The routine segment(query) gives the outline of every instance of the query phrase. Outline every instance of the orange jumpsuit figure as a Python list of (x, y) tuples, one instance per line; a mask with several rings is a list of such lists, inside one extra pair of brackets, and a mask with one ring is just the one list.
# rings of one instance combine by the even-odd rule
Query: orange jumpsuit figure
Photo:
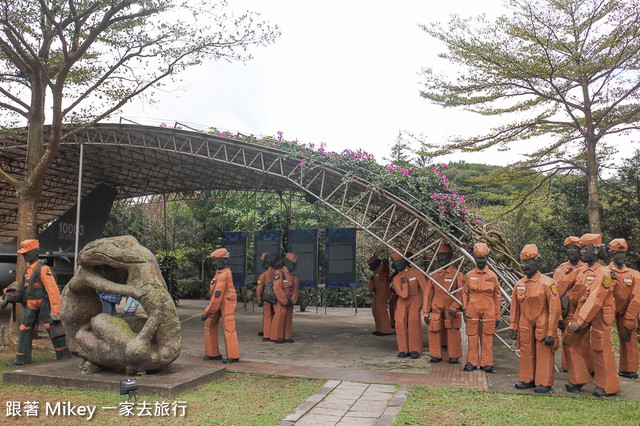
[(391, 296), (389, 284), (389, 269), (388, 262), (380, 260), (374, 255), (366, 262), (373, 273), (369, 283), (368, 290), (373, 293), (373, 298), (371, 304), (372, 313), (374, 320), (375, 330), (372, 334), (378, 336), (383, 336), (392, 334), (392, 330), (390, 321), (388, 304)]
[(528, 243), (523, 249), (520, 255), (525, 276), (515, 284), (511, 300), (510, 321), (510, 333), (512, 338), (517, 339), (517, 344), (520, 349), (519, 368), (519, 382), (514, 385), (518, 389), (527, 389), (535, 386), (534, 392), (541, 393), (549, 393), (554, 382), (554, 366), (555, 350), (558, 339), (556, 332), (561, 310), (557, 287), (551, 278), (541, 274), (538, 270), (541, 262), (541, 258), (536, 245)]
[(638, 314), (640, 313), (640, 271), (629, 268), (625, 265), (626, 254), (628, 250), (626, 239), (614, 239), (609, 244), (609, 249), (613, 259), (608, 268), (615, 273), (617, 283), (613, 291), (616, 308), (615, 313), (618, 334), (620, 338), (619, 369), (618, 375), (625, 378), (638, 379), (639, 355), (639, 349), (637, 339)]
[[(580, 272), (576, 280), (576, 285), (584, 283), (587, 288), (585, 293), (579, 302), (573, 321), (568, 325), (566, 339), (570, 344), (584, 333), (589, 333), (591, 347), (592, 365), (594, 376), (593, 380), (596, 387), (593, 394), (599, 398), (618, 393), (620, 389), (615, 360), (612, 341), (612, 327), (615, 316), (615, 301), (613, 295), (613, 287), (617, 284), (612, 279), (611, 271), (597, 262), (601, 249), (601, 234), (585, 234), (580, 238), (581, 256), (586, 265)], [(586, 361), (579, 352), (575, 353), (569, 351), (567, 361), (569, 369), (569, 383), (565, 385), (567, 391), (576, 393), (580, 391), (583, 385), (591, 379)]]
[(398, 272), (393, 279), (394, 290), (398, 296), (398, 300), (395, 315), (395, 320), (397, 343), (399, 352), (397, 357), (402, 358), (409, 356), (413, 359), (417, 359), (422, 352), (423, 340), (421, 326), (420, 313), (423, 303), (423, 293), (427, 285), (425, 277), (417, 268), (410, 267), (408, 261), (397, 253), (393, 253), (391, 257), (393, 262), (392, 266)]
[(274, 306), (274, 315), (272, 321), (270, 335), (270, 339), (276, 343), (293, 343), (292, 323), (293, 315), (293, 308), (298, 299), (300, 293), (299, 288), (299, 278), (293, 273), (297, 265), (298, 257), (295, 253), (287, 253), (284, 260), (284, 267), (279, 271), (277, 271), (274, 277), (274, 291), (277, 298), (277, 302)]
[(263, 253), (260, 258), (266, 271), (261, 274), (258, 280), (256, 294), (258, 305), (263, 307), (263, 316), (262, 331), (257, 334), (263, 336), (263, 341), (270, 341), (270, 330), (274, 311), (273, 304), (269, 301), (264, 300), (264, 292), (265, 286), (270, 286), (273, 288), (274, 277), (276, 272), (274, 266), (277, 261), (277, 256), (266, 253)]
[[(463, 312), (467, 319), (466, 324), (466, 331), (468, 338), (468, 345), (467, 362), (464, 367), (464, 371), (474, 371), (479, 365), (484, 372), (493, 372), (493, 337), (497, 323), (500, 321), (501, 296), (500, 287), (496, 274), (491, 271), (487, 265), (489, 247), (484, 243), (475, 243), (473, 251), (473, 255), (476, 265), (475, 269), (467, 273), (462, 292)], [(479, 329), (480, 319), (482, 321), (481, 358), (479, 352)]]
[(234, 313), (237, 301), (236, 291), (233, 285), (232, 273), (228, 266), (229, 260), (229, 252), (223, 247), (212, 252), (210, 256), (216, 272), (210, 286), (211, 298), (201, 317), (204, 322), (204, 332), (205, 360), (222, 360), (218, 345), (218, 324), (222, 317), (223, 334), (227, 358), (222, 362), (228, 364), (239, 361), (240, 355), (235, 323)]
[(17, 284), (21, 287), (19, 292), (26, 302), (20, 322), (18, 340), (15, 359), (7, 363), (7, 365), (20, 365), (32, 363), (32, 342), (33, 328), (37, 320), (44, 326), (48, 333), (55, 351), (57, 360), (68, 358), (70, 354), (66, 344), (66, 337), (60, 319), (61, 300), (56, 281), (50, 268), (42, 261), (38, 260), (39, 252), (39, 242), (35, 239), (29, 239), (21, 242), (21, 247), (16, 253), (23, 255), (25, 262), (29, 264), (22, 281)]
[[(423, 313), (425, 318), (425, 323), (428, 324), (430, 363), (436, 363), (442, 361), (441, 346), (441, 337), (445, 334), (448, 354), (450, 364), (458, 364), (462, 353), (460, 328), (462, 321), (460, 314), (461, 302), (446, 292), (454, 293), (463, 287), (463, 274), (454, 266), (449, 264), (453, 256), (452, 249), (448, 244), (441, 244), (436, 254), (437, 262), (442, 267), (427, 278), (427, 285), (424, 295)], [(446, 329), (446, 333), (441, 332)]]
[[(561, 301), (561, 318), (559, 324), (560, 329), (563, 331), (563, 339), (561, 364), (564, 371), (567, 371), (566, 356), (567, 352), (570, 348), (569, 345), (564, 344), (564, 332), (566, 325), (572, 321), (578, 302), (586, 290), (585, 286), (575, 284), (578, 273), (585, 264), (580, 261), (580, 256), (579, 237), (571, 236), (565, 239), (564, 244), (567, 253), (568, 261), (560, 265), (553, 274), (553, 281), (557, 287), (559, 297)], [(584, 338), (572, 350), (581, 350), (585, 359), (589, 358), (589, 347), (588, 338)]]

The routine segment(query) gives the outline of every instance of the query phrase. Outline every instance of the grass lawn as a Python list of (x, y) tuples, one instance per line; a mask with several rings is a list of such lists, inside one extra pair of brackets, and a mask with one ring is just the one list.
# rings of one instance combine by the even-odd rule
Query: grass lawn
[[(149, 403), (153, 415), (155, 403), (181, 401), (186, 402), (187, 410), (186, 417), (153, 417), (119, 416), (118, 410), (102, 410), (101, 407), (116, 406), (124, 400), (119, 394), (93, 391), (66, 390), (55, 388), (4, 384), (0, 386), (1, 411), (0, 423), (7, 424), (17, 418), (6, 417), (6, 401), (39, 401), (39, 417), (22, 417), (17, 419), (17, 424), (86, 424), (85, 417), (45, 416), (45, 404), (68, 401), (75, 405), (83, 405), (96, 406), (95, 417), (90, 421), (94, 424), (170, 424), (235, 425), (276, 425), (288, 414), (294, 412), (297, 406), (321, 387), (325, 381), (254, 375), (238, 373), (227, 373), (223, 379), (175, 398), (166, 398), (156, 395), (141, 395), (133, 413), (138, 413), (142, 401)], [(48, 362), (54, 358), (53, 350), (34, 347), (34, 363)], [(6, 367), (5, 363), (14, 357), (14, 348), (5, 348), (0, 351), (0, 373), (18, 367)]]
[(571, 396), (536, 396), (509, 394), (443, 387), (413, 386), (405, 403), (394, 424), (399, 425), (458, 424), (472, 425), (479, 424), (496, 424), (501, 425), (520, 424), (551, 424), (617, 425), (640, 425), (640, 402), (609, 399), (600, 400), (579, 398)]

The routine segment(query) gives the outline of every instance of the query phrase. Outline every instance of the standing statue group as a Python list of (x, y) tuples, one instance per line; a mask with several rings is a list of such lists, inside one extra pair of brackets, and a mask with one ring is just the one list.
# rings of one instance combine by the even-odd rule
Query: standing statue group
[[(542, 259), (535, 244), (525, 245), (520, 254), (521, 265), (525, 276), (515, 284), (511, 298), (509, 331), (520, 350), (518, 390), (533, 388), (536, 393), (549, 393), (554, 383), (555, 352), (560, 345), (558, 329), (562, 332), (562, 367), (569, 372), (569, 383), (565, 386), (568, 392), (579, 392), (584, 385), (593, 379), (595, 385), (594, 396), (602, 397), (619, 393), (619, 377), (638, 379), (639, 352), (637, 328), (640, 311), (640, 273), (626, 266), (625, 259), (628, 248), (625, 239), (614, 239), (605, 247), (600, 234), (586, 234), (581, 237), (568, 237), (564, 242), (569, 261), (559, 266), (551, 278), (539, 272)], [(441, 347), (446, 343), (450, 364), (458, 364), (462, 354), (460, 329), (464, 319), (468, 341), (467, 361), (463, 370), (472, 371), (479, 368), (486, 372), (493, 372), (493, 336), (500, 321), (501, 293), (498, 277), (487, 266), (489, 247), (483, 243), (476, 243), (473, 249), (474, 268), (464, 276), (452, 263), (452, 248), (445, 243), (439, 247), (436, 257), (440, 269), (426, 277), (397, 252), (391, 256), (395, 276), (391, 277), (388, 264), (374, 256), (367, 262), (373, 273), (368, 289), (374, 293), (372, 309), (376, 330), (373, 335), (389, 335), (395, 322), (399, 358), (418, 358), (422, 351), (421, 309), (428, 328), (430, 363), (442, 362)], [(615, 320), (620, 340), (620, 355), (617, 375), (612, 338), (612, 328)], [(398, 297), (392, 322), (387, 311), (387, 304), (391, 299), (391, 291)], [(612, 262), (606, 267), (598, 261), (611, 255)], [(389, 280), (394, 283), (389, 290)]]
[[(263, 320), (262, 329), (258, 334), (263, 337), (263, 341), (270, 341), (278, 344), (294, 342), (292, 325), (294, 305), (297, 301), (300, 293), (298, 277), (294, 273), (299, 257), (293, 253), (288, 253), (281, 262), (278, 255), (263, 253), (260, 258), (264, 271), (256, 282), (246, 284), (255, 289), (259, 306), (263, 307)], [(201, 317), (205, 324), (205, 353), (204, 360), (222, 360), (218, 345), (218, 326), (221, 317), (227, 358), (222, 361), (226, 364), (238, 362), (240, 357), (234, 314), (237, 298), (229, 265), (229, 252), (224, 248), (220, 248), (210, 254), (216, 273), (210, 284), (211, 298)]]

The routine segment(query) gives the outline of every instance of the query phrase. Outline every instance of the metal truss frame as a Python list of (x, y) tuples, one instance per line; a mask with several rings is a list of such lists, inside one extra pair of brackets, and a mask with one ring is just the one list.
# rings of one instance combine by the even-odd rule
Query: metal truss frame
[[(83, 191), (87, 192), (100, 183), (112, 185), (117, 189), (119, 203), (132, 203), (160, 201), (163, 194), (178, 194), (187, 199), (207, 198), (227, 190), (252, 191), (292, 191), (307, 194), (307, 199), (314, 199), (336, 212), (389, 250), (400, 254), (429, 278), (437, 271), (435, 255), (440, 244), (447, 242), (454, 250), (454, 262), (461, 273), (474, 267), (473, 259), (468, 250), (473, 243), (434, 209), (414, 207), (420, 203), (400, 188), (392, 193), (374, 185), (359, 177), (328, 164), (317, 163), (309, 164), (284, 152), (261, 144), (245, 142), (197, 131), (129, 124), (102, 123), (78, 133), (62, 143), (58, 155), (45, 181), (38, 222), (44, 224), (54, 219), (75, 203), (80, 145), (84, 146), (83, 171)], [(22, 174), (26, 147), (26, 132), (0, 141), (0, 163), (14, 174)], [(14, 189), (6, 184), (0, 184), (0, 240), (15, 237), (17, 202)], [(501, 314), (508, 316), (513, 285), (519, 278), (500, 263), (490, 259), (490, 267), (500, 278), (502, 297)], [(496, 334), (512, 351), (517, 352), (500, 334), (509, 327), (502, 327)], [(455, 293), (435, 283), (455, 299)]]

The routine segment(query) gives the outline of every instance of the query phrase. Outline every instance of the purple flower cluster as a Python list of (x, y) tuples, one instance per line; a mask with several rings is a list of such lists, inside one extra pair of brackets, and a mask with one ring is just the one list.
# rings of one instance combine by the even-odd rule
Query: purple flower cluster
[[(472, 213), (466, 207), (464, 195), (459, 193), (457, 186), (448, 179), (443, 170), (449, 168), (445, 162), (424, 168), (408, 163), (401, 165), (391, 163), (384, 165), (378, 164), (374, 156), (362, 150), (356, 150), (346, 149), (339, 153), (328, 151), (325, 143), (321, 142), (319, 146), (312, 144), (302, 144), (297, 140), (291, 141), (285, 140), (283, 131), (278, 131), (276, 138), (270, 137), (261, 139), (242, 137), (245, 141), (273, 147), (286, 152), (292, 156), (300, 159), (299, 167), (312, 167), (314, 162), (320, 161), (334, 165), (363, 178), (375, 185), (388, 190), (399, 188), (411, 194), (423, 203), (426, 208), (436, 212), (448, 222), (464, 230), (467, 235), (472, 235), (471, 226), (483, 223), (477, 214)], [(238, 136), (226, 131), (220, 132), (214, 129), (213, 133), (226, 138), (237, 139)], [(498, 227), (492, 227), (499, 231)]]

